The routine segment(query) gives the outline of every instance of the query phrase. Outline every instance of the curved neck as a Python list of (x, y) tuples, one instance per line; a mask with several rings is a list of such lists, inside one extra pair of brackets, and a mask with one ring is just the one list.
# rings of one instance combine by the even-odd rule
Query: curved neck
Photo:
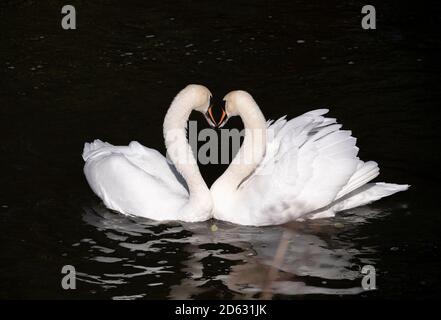
[(186, 181), (189, 192), (189, 201), (187, 205), (195, 206), (205, 210), (207, 206), (211, 203), (211, 198), (208, 187), (201, 175), (192, 151), (191, 147), (188, 142), (186, 133), (187, 123), (190, 114), (194, 107), (194, 97), (182, 92), (176, 96), (168, 110), (164, 119), (163, 128), (165, 143), (167, 151), (167, 156), (172, 162), (177, 170)]
[(228, 184), (230, 188), (236, 190), (240, 185), (249, 175), (253, 173), (256, 168), (263, 159), (266, 151), (266, 140), (267, 136), (266, 127), (267, 129), (266, 121), (260, 109), (254, 101), (254, 100), (246, 102), (248, 103), (240, 108), (239, 115), (244, 123), (245, 133), (243, 144), (234, 158), (232, 162), (224, 173), (219, 179), (223, 183)]

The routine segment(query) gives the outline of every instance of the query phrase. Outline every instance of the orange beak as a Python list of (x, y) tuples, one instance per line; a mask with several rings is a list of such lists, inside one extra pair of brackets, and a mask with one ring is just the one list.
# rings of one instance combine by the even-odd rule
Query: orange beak
[(216, 128), (216, 120), (214, 118), (212, 111), (212, 105), (210, 105), (206, 113), (205, 112), (205, 117), (210, 126), (214, 128), (215, 126)]

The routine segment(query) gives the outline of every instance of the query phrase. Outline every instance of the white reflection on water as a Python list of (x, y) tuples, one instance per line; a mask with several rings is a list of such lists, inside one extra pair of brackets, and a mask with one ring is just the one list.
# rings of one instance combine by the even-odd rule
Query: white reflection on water
[[(110, 211), (101, 206), (86, 208), (83, 215), (84, 222), (96, 228), (103, 235), (105, 244), (96, 239), (79, 242), (90, 244), (87, 260), (91, 262), (112, 265), (111, 272), (105, 271), (101, 274), (79, 270), (79, 281), (98, 285), (108, 290), (118, 289), (125, 295), (113, 295), (113, 299), (158, 298), (158, 292), (152, 291), (157, 287), (166, 287), (167, 294), (161, 297), (175, 299), (188, 299), (213, 295), (213, 291), (219, 290), (231, 297), (252, 299), (261, 297), (264, 289), (270, 292), (270, 297), (277, 295), (288, 296), (314, 294), (331, 294), (335, 295), (356, 294), (362, 293), (360, 267), (365, 264), (375, 264), (375, 261), (367, 259), (366, 255), (372, 256), (376, 251), (372, 248), (356, 248), (348, 235), (369, 218), (381, 215), (381, 212), (365, 207), (335, 218), (261, 228), (240, 226), (213, 220), (201, 223), (179, 223), (175, 222), (164, 224), (140, 218), (124, 216)], [(281, 262), (273, 260), (281, 242), (283, 234), (285, 249)], [(212, 224), (217, 225), (217, 231), (212, 231)], [(275, 275), (274, 280), (269, 276), (271, 272)], [(145, 292), (139, 292), (140, 288), (145, 288)]]

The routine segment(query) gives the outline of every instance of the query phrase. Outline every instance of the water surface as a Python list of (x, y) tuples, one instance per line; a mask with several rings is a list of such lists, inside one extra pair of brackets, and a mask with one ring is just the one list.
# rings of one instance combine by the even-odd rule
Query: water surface
[[(100, 298), (123, 299), (196, 298), (314, 298), (430, 298), (439, 295), (440, 273), (439, 169), (439, 117), (436, 112), (440, 102), (439, 35), (436, 31), (440, 21), (437, 8), (394, 1), (376, 4), (378, 15), (377, 30), (363, 31), (360, 26), (362, 3), (355, 1), (281, 1), (276, 4), (268, 1), (237, 1), (233, 3), (196, 1), (173, 2), (117, 1), (70, 1), (77, 9), (78, 30), (65, 32), (60, 26), (62, 1), (13, 0), (0, 5), (0, 109), (2, 124), (1, 162), (3, 166), (0, 197), (2, 253), (0, 268), (0, 298)], [(89, 188), (83, 176), (81, 155), (83, 143), (98, 138), (117, 144), (128, 144), (132, 139), (163, 152), (162, 120), (172, 97), (188, 83), (203, 83), (213, 91), (217, 105), (228, 90), (244, 89), (253, 94), (267, 118), (291, 117), (315, 108), (327, 107), (358, 139), (361, 159), (377, 161), (382, 169), (380, 181), (412, 184), (411, 190), (369, 206), (345, 212), (334, 218), (263, 228), (244, 227), (216, 221), (193, 224), (171, 223), (163, 224), (122, 215), (105, 209)], [(361, 289), (361, 269), (366, 263), (376, 267), (378, 290), (366, 292)], [(74, 265), (78, 273), (77, 290), (66, 291), (61, 288), (61, 267), (67, 264)], [(209, 185), (222, 173), (226, 166), (206, 165), (200, 168)], [(202, 116), (193, 115), (200, 129), (207, 126)], [(282, 260), (274, 259), (280, 246), (285, 249)], [(228, 122), (230, 128), (241, 126), (240, 120)]]

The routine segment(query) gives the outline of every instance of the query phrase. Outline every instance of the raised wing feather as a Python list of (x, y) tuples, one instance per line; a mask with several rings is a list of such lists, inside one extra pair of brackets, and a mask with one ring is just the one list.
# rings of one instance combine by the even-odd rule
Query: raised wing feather
[[(245, 198), (259, 197), (260, 207), (258, 211), (267, 213), (266, 220), (260, 224), (270, 223), (271, 215), (278, 215), (274, 218), (280, 223), (280, 219), (290, 220), (299, 218), (308, 213), (328, 205), (343, 195), (366, 183), (368, 179), (374, 179), (373, 169), (363, 169), (363, 162), (358, 159), (357, 154), (356, 140), (349, 131), (340, 130), (342, 125), (336, 124), (336, 119), (323, 117), (329, 111), (325, 109), (318, 109), (304, 114), (288, 121), (282, 118), (274, 122), (270, 122), (268, 128), (267, 150), (263, 160), (250, 177), (241, 184), (240, 191)], [(354, 176), (358, 168), (371, 173), (367, 175), (362, 172)]]

